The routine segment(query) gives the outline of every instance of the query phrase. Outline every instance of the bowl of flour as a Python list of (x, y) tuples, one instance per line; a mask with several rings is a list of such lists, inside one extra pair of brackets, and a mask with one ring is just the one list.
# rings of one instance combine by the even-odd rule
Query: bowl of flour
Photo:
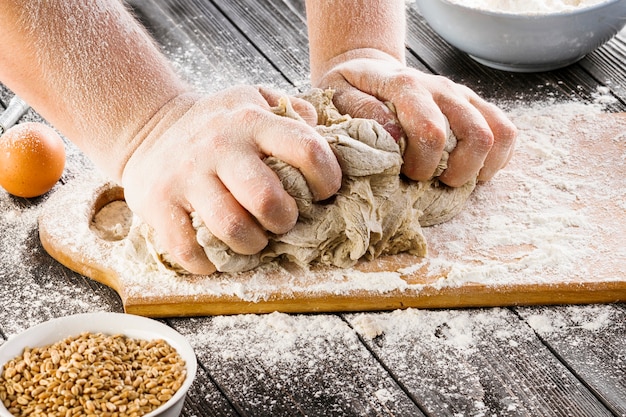
[(448, 43), (466, 53), (481, 64), (497, 69), (516, 72), (538, 72), (558, 69), (576, 62), (608, 41), (626, 25), (626, 0), (419, 0), (415, 0), (419, 11), (431, 28)]

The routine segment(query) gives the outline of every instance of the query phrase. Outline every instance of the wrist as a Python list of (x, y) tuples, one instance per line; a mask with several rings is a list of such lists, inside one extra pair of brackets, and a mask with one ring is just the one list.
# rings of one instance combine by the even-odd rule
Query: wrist
[(375, 48), (360, 48), (347, 51), (337, 55), (324, 62), (311, 62), (311, 87), (326, 88), (327, 86), (322, 85), (325, 77), (332, 69), (346, 62), (361, 59), (370, 59), (380, 61), (392, 62), (397, 64), (406, 65), (406, 61), (404, 53), (400, 54), (391, 54)]
[(110, 174), (118, 183), (123, 184), (123, 178), (127, 167), (132, 158), (146, 152), (162, 135), (186, 113), (187, 113), (200, 97), (200, 93), (190, 92), (184, 92), (174, 97), (168, 101), (154, 113), (146, 123), (133, 135), (126, 141), (122, 152), (118, 153), (119, 157), (112, 165)]

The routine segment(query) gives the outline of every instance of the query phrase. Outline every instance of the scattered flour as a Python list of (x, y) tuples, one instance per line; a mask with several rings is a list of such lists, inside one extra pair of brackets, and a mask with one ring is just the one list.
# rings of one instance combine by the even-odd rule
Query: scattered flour
[[(229, 387), (229, 399), (243, 398), (246, 403), (254, 403), (254, 409), (246, 414), (259, 415), (302, 415), (304, 410), (317, 410), (322, 408), (311, 404), (321, 403), (327, 411), (330, 403), (333, 407), (331, 415), (389, 415), (391, 410), (405, 409), (401, 412), (390, 414), (413, 415), (417, 414), (412, 404), (407, 407), (405, 395), (399, 389), (397, 384), (374, 358), (351, 327), (340, 316), (323, 314), (305, 315), (275, 314), (206, 317), (175, 319), (170, 323), (188, 339), (213, 379)], [(267, 385), (284, 392), (284, 398), (266, 397)], [(297, 408), (285, 411), (295, 399)]]
[(559, 333), (569, 334), (574, 329), (579, 329), (585, 332), (596, 332), (601, 331), (615, 325), (615, 320), (622, 320), (616, 316), (616, 311), (605, 306), (598, 305), (588, 306), (573, 306), (564, 306), (560, 311), (542, 310), (541, 313), (529, 315), (526, 319), (531, 328), (541, 335), (546, 335), (552, 333), (561, 334)]
[[(97, 287), (84, 281), (68, 286), (70, 274), (57, 264), (52, 264), (40, 245), (36, 226), (41, 207), (26, 200), (10, 197), (5, 191), (0, 189), (0, 319), (4, 320), (1, 327), (5, 335), (12, 335), (20, 332), (32, 325), (44, 320), (71, 312), (83, 312), (100, 310), (110, 306), (109, 301)], [(85, 285), (91, 285), (94, 291), (86, 292)]]
[(374, 395), (382, 404), (386, 404), (388, 402), (393, 400), (394, 399), (394, 395), (388, 390), (384, 388), (382, 388), (375, 392)]
[(415, 309), (407, 309), (378, 314), (358, 313), (350, 316), (350, 323), (357, 332), (367, 340), (372, 340), (378, 337), (384, 337), (386, 342), (392, 344), (399, 343), (406, 334), (419, 334), (419, 338), (429, 343), (442, 344), (456, 351), (471, 355), (476, 347), (476, 341), (480, 339), (474, 334), (479, 328), (481, 333), (487, 329), (494, 338), (506, 340), (510, 339), (513, 335), (495, 331), (499, 324), (509, 313), (502, 309), (495, 309), (484, 312), (444, 310), (440, 311), (434, 311)]
[(616, 103), (619, 101), (616, 96), (612, 95), (610, 88), (605, 86), (598, 86), (595, 93), (592, 93), (593, 103), (603, 105), (608, 105)]
[(532, 315), (526, 319), (527, 323), (536, 331), (540, 334), (543, 334), (555, 332), (558, 329), (562, 329), (566, 326), (562, 320), (556, 321), (551, 320), (547, 317), (542, 315)]
[[(579, 202), (593, 203), (600, 200), (617, 206), (626, 199), (623, 187), (604, 187), (602, 193), (598, 192), (597, 174), (610, 171), (611, 166), (596, 166), (595, 162), (585, 161), (585, 153), (577, 148), (576, 138), (570, 135), (572, 124), (579, 121), (584, 133), (600, 132), (601, 125), (593, 119), (601, 113), (602, 106), (598, 104), (588, 105), (576, 102), (556, 102), (516, 107), (510, 110), (510, 116), (520, 130), (519, 142), (511, 166), (501, 171), (494, 180), (481, 186), (471, 199), (466, 209), (450, 222), (423, 231), (432, 250), (428, 260), (428, 268), (434, 272), (444, 269), (449, 271), (445, 280), (439, 280), (442, 286), (471, 282), (502, 283), (511, 278), (539, 282), (553, 277), (584, 276), (586, 267), (581, 260), (591, 253), (602, 229), (588, 208), (582, 207)], [(623, 260), (626, 254), (623, 249), (617, 248), (617, 252), (610, 255)], [(516, 159), (523, 159), (527, 166), (516, 166)], [(616, 140), (623, 144), (625, 139), (619, 136)], [(517, 183), (518, 188), (506, 186)], [(416, 265), (403, 271), (410, 272)]]
[(449, 1), (466, 7), (501, 13), (526, 14), (545, 14), (569, 12), (597, 5), (609, 1), (607, 0), (530, 0), (526, 1), (512, 0), (449, 0)]
[[(324, 375), (324, 380), (314, 398), (336, 398), (337, 393), (357, 393), (373, 400), (376, 412), (397, 400), (393, 382), (382, 378), (374, 382), (362, 380), (376, 374), (377, 364), (370, 365), (371, 354), (365, 350), (356, 335), (375, 345), (380, 342), (385, 359), (398, 366), (394, 370), (402, 381), (415, 380), (414, 386), (435, 391), (443, 403), (468, 404), (465, 410), (458, 411), (453, 415), (494, 415), (486, 399), (494, 373), (489, 366), (508, 365), (507, 356), (495, 364), (481, 362), (481, 352), (530, 352), (524, 345), (529, 335), (508, 310), (495, 308), (486, 310), (400, 310), (377, 314), (344, 314), (354, 333), (339, 316), (332, 315), (293, 315), (278, 313), (268, 314), (176, 319), (172, 322), (191, 342), (213, 377), (242, 382), (229, 385), (244, 391), (241, 395), (258, 402), (264, 389), (254, 391), (255, 376), (260, 387), (270, 383), (287, 390)], [(464, 253), (463, 239), (450, 239), (456, 232), (466, 238), (481, 234), (485, 239), (475, 240), (476, 250), (488, 252), (497, 242), (522, 246), (551, 232), (573, 240), (571, 246), (564, 246), (565, 255), (555, 250), (525, 261), (531, 276), (547, 267), (560, 271), (571, 271), (572, 265), (552, 265), (566, 259), (574, 259), (585, 251), (575, 246), (588, 243), (586, 238), (575, 233), (595, 230), (586, 213), (570, 209), (569, 205), (590, 179), (584, 178), (531, 183), (541, 190), (531, 193), (530, 187), (512, 196), (502, 196), (497, 185), (527, 178), (516, 170), (507, 168), (492, 183), (481, 187), (467, 217), (456, 219), (438, 229), (447, 232), (438, 241), (453, 252)], [(15, 320), (3, 327), (13, 334), (35, 319), (60, 314), (54, 308), (64, 311), (110, 309), (109, 301), (82, 295), (78, 286), (54, 287), (58, 280), (50, 279), (59, 270), (51, 270), (40, 276), (27, 268), (38, 210), (18, 209), (15, 203), (0, 199), (0, 221), (11, 236), (2, 236), (0, 256), (3, 265), (24, 265), (23, 286), (17, 293), (5, 293), (3, 308), (10, 309)], [(575, 152), (569, 139), (562, 137), (577, 117), (594, 117), (603, 111), (600, 104), (562, 103), (552, 102), (532, 106), (520, 105), (510, 109), (510, 115), (521, 130), (519, 152), (540, 161), (535, 174), (557, 173)], [(594, 333), (620, 325), (621, 316), (610, 306), (573, 306), (562, 309), (545, 309), (526, 320), (538, 334), (566, 332), (573, 329)], [(209, 289), (219, 294), (234, 293), (257, 301), (263, 297), (255, 292), (266, 288), (267, 280), (253, 276), (248, 282), (236, 281), (188, 282), (171, 275), (163, 276), (154, 271), (146, 274), (128, 277), (139, 290), (151, 295), (171, 292), (191, 295)], [(330, 283), (339, 294), (359, 286), (383, 292), (412, 286), (400, 278), (403, 273), (396, 271), (385, 274), (362, 274), (351, 282), (339, 277)], [(437, 281), (438, 286), (457, 285), (471, 278), (487, 283), (507, 282), (507, 274), (518, 271), (512, 266), (502, 266), (503, 275), (499, 275), (495, 264), (488, 258), (481, 259), (484, 268), (465, 271), (475, 275)], [(87, 217), (76, 217), (76, 212), (67, 212), (62, 227), (78, 222), (82, 226), (77, 234), (67, 236), (66, 242), (81, 248), (93, 238)], [(556, 210), (549, 216), (532, 216), (533, 212), (546, 209), (534, 198), (551, 194), (556, 189), (565, 210)], [(532, 410), (532, 404), (516, 391), (502, 401), (509, 410)], [(550, 374), (539, 369), (537, 381), (519, 383), (522, 388), (553, 387), (541, 376)], [(450, 268), (455, 265), (434, 249), (429, 262)], [(128, 267), (121, 258), (111, 257), (109, 253), (98, 253), (99, 261), (115, 259), (119, 267)], [(524, 228), (506, 217), (512, 213), (527, 216)], [(76, 206), (87, 197), (88, 192), (74, 194)], [(526, 376), (513, 366), (511, 380)], [(294, 286), (311, 284), (294, 276)], [(613, 139), (625, 150), (626, 137)], [(607, 199), (621, 190), (604, 189)], [(115, 241), (110, 244), (122, 251), (123, 242)], [(491, 341), (502, 348), (495, 349), (484, 341)], [(556, 240), (543, 248), (558, 247)], [(353, 359), (355, 363), (343, 364), (346, 357)], [(317, 290), (329, 290), (319, 282)], [(437, 410), (437, 404), (427, 404), (428, 408)], [(270, 409), (276, 399), (267, 399)], [(232, 372), (240, 364), (242, 372)], [(339, 389), (331, 384), (341, 382)], [(451, 415), (448, 409), (439, 413)], [(567, 147), (557, 146), (561, 140)], [(513, 231), (502, 230), (503, 225)]]

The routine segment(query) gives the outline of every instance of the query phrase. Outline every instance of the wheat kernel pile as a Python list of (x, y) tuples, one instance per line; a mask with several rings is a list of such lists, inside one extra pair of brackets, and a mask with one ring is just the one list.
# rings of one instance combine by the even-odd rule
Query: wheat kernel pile
[(6, 363), (0, 378), (0, 399), (8, 410), (15, 416), (64, 416), (96, 416), (139, 417), (152, 411), (170, 399), (182, 385), (186, 376), (185, 363), (175, 349), (163, 340), (141, 340), (129, 338), (123, 335), (109, 335), (85, 332), (44, 347), (25, 349), (22, 354)]

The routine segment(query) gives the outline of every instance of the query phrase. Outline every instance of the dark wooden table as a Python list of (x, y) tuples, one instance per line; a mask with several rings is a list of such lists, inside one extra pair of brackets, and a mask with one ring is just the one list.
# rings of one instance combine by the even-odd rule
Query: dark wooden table
[[(410, 310), (381, 313), (302, 315), (283, 314), (167, 319), (167, 323), (188, 337), (196, 350), (200, 368), (184, 408), (184, 416), (236, 415), (268, 415), (521, 416), (626, 416), (626, 305), (601, 305), (442, 310)], [(236, 83), (261, 83), (291, 91), (308, 87), (307, 43), (303, 0), (216, 0), (210, 1), (160, 0), (152, 2), (136, 1), (135, 10), (178, 68), (199, 88), (211, 92)], [(123, 311), (118, 296), (111, 289), (60, 266), (41, 249), (35, 219), (48, 196), (28, 200), (12, 197), (0, 190), (0, 334), (2, 340), (44, 320), (68, 314), (92, 311)], [(462, 82), (506, 109), (507, 105), (553, 100), (574, 100), (591, 104), (599, 91), (614, 98), (605, 106), (608, 112), (626, 111), (626, 31), (575, 65), (561, 70), (535, 74), (506, 73), (483, 67), (451, 47), (431, 31), (415, 9), (409, 6), (409, 31), (407, 43), (410, 65)], [(91, 164), (70, 143), (67, 169), (57, 189), (77, 178), (94, 174)], [(12, 93), (0, 87), (0, 100), (5, 106)], [(40, 119), (32, 111), (21, 120)]]

